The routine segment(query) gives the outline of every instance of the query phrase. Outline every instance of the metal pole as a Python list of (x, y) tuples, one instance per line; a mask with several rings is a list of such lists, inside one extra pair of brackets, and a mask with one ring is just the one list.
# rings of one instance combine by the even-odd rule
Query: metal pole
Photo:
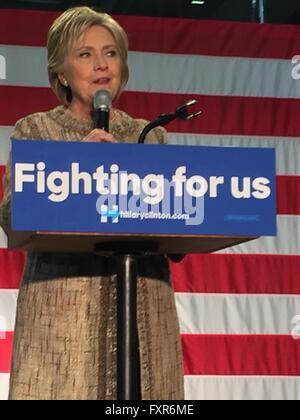
[(252, 19), (251, 19), (254, 23), (256, 20), (256, 12), (257, 0), (251, 0), (252, 4)]
[(257, 21), (257, 19), (258, 19), (260, 23), (265, 23), (265, 0), (251, 0), (252, 4), (252, 21)]
[(259, 19), (260, 23), (265, 23), (265, 7), (264, 0), (259, 0)]
[(117, 400), (141, 400), (140, 368), (139, 347), (137, 324), (137, 291), (138, 261), (145, 255), (155, 255), (159, 254), (159, 245), (154, 242), (132, 241), (124, 241), (120, 242), (102, 242), (95, 245), (95, 254), (109, 256), (115, 259), (117, 270)]
[(131, 254), (126, 254), (117, 256), (118, 263), (117, 282), (117, 400), (138, 400), (141, 398), (140, 394), (139, 351), (138, 346), (137, 323), (137, 305), (136, 298), (138, 266), (137, 257)]

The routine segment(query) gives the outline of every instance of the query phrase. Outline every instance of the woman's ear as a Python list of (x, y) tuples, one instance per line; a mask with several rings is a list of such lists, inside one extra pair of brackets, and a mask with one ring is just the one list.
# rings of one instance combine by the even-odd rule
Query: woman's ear
[(58, 73), (58, 75), (57, 76), (60, 82), (64, 87), (68, 87), (68, 82), (64, 75), (64, 73)]

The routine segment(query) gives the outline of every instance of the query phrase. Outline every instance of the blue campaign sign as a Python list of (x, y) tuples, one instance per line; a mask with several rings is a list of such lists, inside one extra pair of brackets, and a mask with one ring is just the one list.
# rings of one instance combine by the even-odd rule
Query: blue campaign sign
[(18, 231), (36, 231), (147, 234), (258, 236), (276, 234), (275, 150), (271, 149), (149, 145), (48, 141), (34, 141), (12, 140), (12, 229)]

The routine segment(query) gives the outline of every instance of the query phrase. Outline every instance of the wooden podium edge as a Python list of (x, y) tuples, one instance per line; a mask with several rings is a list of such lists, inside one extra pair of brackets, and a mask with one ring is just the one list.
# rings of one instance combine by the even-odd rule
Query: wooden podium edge
[(59, 232), (17, 232), (11, 231), (9, 235), (8, 246), (9, 250), (19, 250), (39, 252), (50, 252), (61, 253), (65, 252), (72, 253), (89, 253), (94, 251), (96, 244), (102, 244), (116, 242), (142, 242), (159, 243), (159, 253), (181, 254), (192, 253), (208, 253), (217, 251), (252, 240), (257, 239), (257, 237), (239, 237), (220, 235), (190, 235), (180, 236), (176, 235), (128, 234), (87, 233)]

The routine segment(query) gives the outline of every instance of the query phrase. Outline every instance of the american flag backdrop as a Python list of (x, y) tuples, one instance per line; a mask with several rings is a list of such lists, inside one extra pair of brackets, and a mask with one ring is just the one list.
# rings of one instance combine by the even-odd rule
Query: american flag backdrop
[[(300, 53), (300, 27), (295, 26), (188, 20), (183, 19), (115, 16), (130, 36), (130, 81), (119, 101), (119, 107), (133, 116), (151, 119), (162, 113), (171, 111), (192, 98), (197, 99), (203, 114), (192, 122), (175, 122), (168, 126), (170, 144), (257, 147), (275, 147), (277, 151), (278, 233), (277, 238), (262, 238), (211, 255), (188, 255), (182, 263), (171, 265), (182, 338), (186, 399), (300, 399), (300, 120), (300, 70), (297, 59), (291, 59)], [(10, 133), (17, 119), (33, 112), (47, 110), (56, 105), (58, 101), (48, 87), (45, 44), (47, 30), (57, 13), (1, 9), (0, 14), (0, 178), (2, 178), (10, 147)], [(25, 256), (20, 252), (8, 252), (5, 234), (0, 232), (0, 399), (7, 399), (14, 324), (17, 295)]]

